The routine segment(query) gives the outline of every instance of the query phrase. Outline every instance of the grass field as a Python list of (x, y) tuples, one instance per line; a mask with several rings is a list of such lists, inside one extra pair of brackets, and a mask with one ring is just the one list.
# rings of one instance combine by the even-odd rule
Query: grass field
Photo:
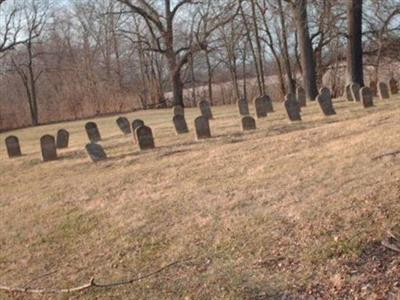
[[(400, 256), (380, 245), (388, 228), (400, 222), (400, 156), (390, 155), (374, 158), (387, 152), (400, 150), (400, 96), (385, 102), (375, 100), (376, 106), (366, 110), (361, 105), (338, 100), (335, 104), (337, 116), (325, 118), (315, 102), (303, 110), (303, 122), (289, 123), (281, 104), (275, 103), (276, 112), (257, 122), (258, 129), (251, 133), (242, 133), (236, 106), (214, 107), (215, 120), (211, 121), (212, 139), (196, 143), (193, 130), (193, 120), (198, 114), (197, 109), (187, 109), (186, 114), (191, 133), (177, 137), (173, 128), (170, 110), (145, 111), (127, 115), (130, 120), (141, 118), (153, 129), (157, 150), (140, 152), (130, 136), (123, 136), (115, 123), (116, 116), (96, 119), (103, 138), (103, 145), (109, 157), (106, 161), (94, 165), (85, 153), (84, 146), (87, 142), (83, 121), (24, 129), (0, 135), (2, 142), (9, 133), (19, 136), (24, 157), (9, 160), (3, 145), (0, 152), (0, 285), (28, 287), (69, 288), (87, 283), (92, 276), (98, 284), (143, 276), (173, 262), (179, 262), (154, 275), (131, 284), (107, 288), (93, 288), (83, 292), (64, 295), (41, 295), (0, 293), (0, 298), (37, 299), (209, 299), (297, 299), (302, 297), (380, 299), (400, 292)], [(61, 127), (71, 132), (70, 148), (59, 152), (60, 161), (41, 163), (39, 139), (42, 134), (55, 134)]]

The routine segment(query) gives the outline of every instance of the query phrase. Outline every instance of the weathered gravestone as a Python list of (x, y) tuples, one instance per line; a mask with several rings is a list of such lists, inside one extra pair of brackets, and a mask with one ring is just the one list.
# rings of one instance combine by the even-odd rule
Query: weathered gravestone
[(19, 139), (15, 136), (8, 136), (5, 140), (6, 147), (9, 158), (12, 158), (17, 157), (22, 155), (21, 152), (20, 144), (19, 143)]
[(92, 143), (87, 144), (85, 147), (86, 150), (88, 155), (93, 162), (96, 162), (101, 161), (107, 159), (107, 156), (102, 146), (99, 144), (91, 142)]
[(301, 109), (299, 104), (294, 94), (289, 94), (284, 98), (286, 99), (284, 103), (288, 116), (291, 121), (301, 121)]
[(119, 117), (116, 121), (116, 122), (118, 126), (122, 132), (123, 134), (127, 135), (131, 133), (130, 123), (128, 119), (125, 117)]
[(245, 116), (250, 114), (249, 112), (249, 108), (247, 99), (244, 97), (240, 99), (237, 102), (238, 109), (239, 113), (241, 116)]
[(198, 105), (200, 109), (201, 115), (209, 119), (212, 119), (213, 117), (210, 105), (208, 101), (204, 100), (201, 100)]
[(360, 101), (360, 88), (361, 88), (359, 84), (355, 83), (352, 83), (350, 86), (351, 94), (353, 101), (358, 102)]
[(317, 100), (320, 106), (322, 111), (326, 116), (335, 115), (336, 113), (333, 106), (331, 94), (330, 90), (328, 88), (324, 87), (325, 88), (321, 88), (320, 92), (317, 98)]
[(373, 94), (370, 88), (366, 87), (362, 87), (360, 91), (360, 96), (362, 103), (364, 107), (365, 108), (372, 107), (373, 105)]
[(147, 150), (155, 148), (154, 140), (151, 128), (147, 126), (144, 125), (137, 128), (136, 127), (135, 133), (136, 139), (137, 139), (140, 150)]
[(196, 118), (194, 122), (195, 124), (195, 128), (196, 136), (197, 140), (208, 138), (212, 137), (211, 136), (211, 133), (209, 123), (209, 119), (203, 116), (200, 116)]
[(393, 95), (398, 94), (399, 90), (398, 86), (398, 82), (392, 77), (389, 82), (390, 90), (391, 94)]
[(69, 133), (68, 131), (64, 129), (59, 129), (57, 133), (56, 144), (58, 149), (68, 148), (69, 142)]
[(145, 125), (143, 120), (139, 119), (135, 119), (132, 123), (132, 130), (135, 143), (136, 142), (137, 142), (135, 131), (138, 128)]
[(85, 127), (89, 140), (90, 141), (95, 143), (101, 140), (101, 136), (96, 123), (94, 122), (90, 122), (86, 123)]
[(255, 130), (256, 128), (256, 122), (254, 118), (250, 116), (245, 116), (241, 118), (242, 130), (244, 131)]
[(353, 99), (351, 89), (351, 84), (347, 84), (345, 88), (345, 96), (348, 101), (353, 101)]
[(187, 133), (189, 132), (187, 124), (184, 116), (182, 115), (176, 115), (173, 117), (173, 121), (175, 128), (177, 134), (182, 134)]
[(267, 105), (266, 98), (262, 96), (254, 99), (254, 104), (256, 115), (256, 116), (258, 119), (267, 117), (268, 112), (267, 107)]
[(373, 96), (377, 96), (378, 95), (377, 86), (377, 82), (372, 80), (370, 82), (369, 88), (370, 86), (370, 89), (373, 94)]
[(296, 91), (297, 99), (298, 103), (299, 101), (300, 107), (305, 107), (306, 105), (306, 95), (305, 91), (303, 87), (298, 87)]
[(378, 94), (381, 100), (388, 99), (390, 98), (389, 88), (385, 82), (379, 82), (378, 85)]
[(264, 98), (265, 104), (267, 109), (267, 113), (271, 113), (274, 112), (273, 103), (272, 105), (272, 100), (268, 95), (265, 95), (261, 97)]
[(173, 115), (175, 116), (180, 115), (184, 116), (184, 108), (180, 105), (177, 105), (173, 106)]
[(55, 160), (57, 160), (57, 151), (56, 144), (54, 136), (49, 135), (45, 135), (41, 137), (40, 142), (41, 148), (42, 158), (44, 162)]

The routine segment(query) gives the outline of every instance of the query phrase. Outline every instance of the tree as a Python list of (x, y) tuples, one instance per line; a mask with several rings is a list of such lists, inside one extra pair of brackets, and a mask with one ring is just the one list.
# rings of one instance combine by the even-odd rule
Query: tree
[(348, 0), (347, 3), (348, 34), (347, 59), (347, 68), (348, 82), (352, 83), (356, 83), (360, 85), (360, 86), (364, 86), (363, 61), (362, 34), (362, 22), (363, 0)]
[(293, 1), (285, 0), (291, 3), (294, 14), (299, 41), (301, 57), (301, 64), (303, 75), (303, 85), (306, 92), (307, 98), (310, 100), (315, 100), (318, 95), (317, 79), (316, 74), (316, 65), (313, 51), (312, 42), (310, 36), (308, 24), (307, 5), (307, 0), (291, 0)]
[[(171, 0), (163, 0), (163, 11), (154, 1), (138, 0), (116, 0), (129, 8), (132, 13), (139, 15), (143, 18), (150, 32), (155, 43), (155, 48), (152, 44), (148, 44), (147, 50), (162, 53), (166, 58), (169, 70), (169, 74), (172, 87), (173, 97), (174, 104), (184, 106), (183, 91), (183, 82), (181, 77), (182, 69), (189, 61), (190, 58), (196, 53), (207, 48), (207, 38), (220, 26), (230, 21), (233, 16), (224, 17), (227, 11), (233, 11), (228, 9), (225, 11), (217, 10), (217, 14), (211, 17), (214, 22), (210, 22), (210, 15), (213, 10), (211, 2), (207, 2), (207, 12), (201, 19), (191, 18), (198, 23), (196, 35), (189, 35), (186, 42), (184, 37), (180, 39), (177, 35), (177, 17), (182, 8), (186, 6), (200, 4), (200, 2), (189, 0), (183, 0), (177, 1), (175, 5), (172, 5)], [(199, 25), (206, 20), (209, 25), (206, 32), (200, 32), (203, 27)], [(236, 5), (230, 3), (224, 3), (227, 7)], [(193, 16), (197, 15), (194, 12)]]
[(20, 77), (25, 89), (30, 111), (32, 124), (35, 126), (39, 124), (39, 118), (37, 88), (37, 83), (43, 71), (36, 71), (35, 66), (35, 59), (41, 54), (34, 49), (36, 39), (42, 34), (47, 19), (48, 3), (45, 1), (38, 3), (38, 1), (32, 0), (23, 8), (23, 14), (25, 18), (26, 26), (26, 39), (23, 44), (23, 48), (11, 57), (12, 64)]

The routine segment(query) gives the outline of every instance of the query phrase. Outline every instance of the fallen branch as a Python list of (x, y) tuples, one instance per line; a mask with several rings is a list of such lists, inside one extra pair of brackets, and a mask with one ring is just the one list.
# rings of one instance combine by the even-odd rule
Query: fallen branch
[(87, 290), (93, 288), (107, 288), (124, 285), (128, 285), (133, 283), (153, 276), (160, 273), (165, 270), (179, 264), (192, 260), (194, 259), (188, 259), (186, 260), (176, 261), (169, 264), (153, 272), (127, 280), (119, 281), (108, 283), (96, 283), (94, 278), (91, 278), (89, 282), (80, 286), (75, 287), (71, 288), (60, 289), (54, 288), (41, 288), (19, 287), (12, 287), (0, 285), (0, 290), (12, 293), (21, 293), (44, 294), (59, 294), (79, 292)]
[(400, 154), (400, 150), (395, 150), (397, 151), (387, 152), (386, 152), (378, 156), (372, 158), (371, 160), (377, 160), (387, 156), (395, 156), (399, 154)]

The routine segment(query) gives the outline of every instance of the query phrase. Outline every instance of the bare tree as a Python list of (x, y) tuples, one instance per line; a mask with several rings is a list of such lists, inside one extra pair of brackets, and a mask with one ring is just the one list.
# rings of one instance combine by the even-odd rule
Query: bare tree
[(38, 3), (38, 1), (32, 0), (25, 6), (23, 11), (27, 27), (26, 32), (27, 37), (23, 45), (24, 50), (21, 50), (11, 57), (12, 64), (20, 77), (24, 86), (30, 110), (32, 123), (35, 126), (39, 124), (38, 98), (37, 89), (37, 83), (43, 71), (37, 71), (35, 67), (35, 60), (41, 53), (34, 50), (35, 43), (42, 33), (46, 22), (49, 3), (45, 2)]
[(301, 64), (303, 75), (303, 84), (308, 100), (314, 100), (318, 95), (318, 91), (316, 73), (316, 67), (312, 44), (309, 31), (308, 23), (307, 4), (307, 0), (284, 0), (291, 3), (295, 18), (297, 32), (299, 39), (300, 50), (301, 56)]
[[(189, 61), (190, 57), (199, 51), (207, 48), (207, 38), (220, 26), (230, 21), (233, 15), (226, 16), (226, 11), (220, 11), (215, 15), (211, 15), (213, 8), (211, 2), (206, 3), (208, 8), (207, 13), (198, 21), (200, 25), (207, 18), (209, 25), (206, 32), (200, 32), (203, 26), (197, 26), (197, 34), (189, 39), (185, 43), (176, 36), (177, 28), (177, 17), (180, 11), (186, 6), (199, 4), (200, 3), (192, 0), (183, 0), (177, 1), (175, 5), (172, 5), (171, 0), (163, 0), (163, 10), (152, 1), (139, 0), (135, 1), (131, 0), (116, 0), (129, 8), (132, 13), (140, 15), (145, 21), (155, 43), (155, 48), (152, 44), (148, 44), (147, 50), (159, 52), (165, 55), (169, 69), (174, 101), (176, 105), (184, 106), (183, 91), (183, 84), (181, 76), (182, 69)], [(231, 6), (235, 12), (234, 3), (225, 3), (226, 6)], [(213, 21), (208, 20), (212, 18)]]

